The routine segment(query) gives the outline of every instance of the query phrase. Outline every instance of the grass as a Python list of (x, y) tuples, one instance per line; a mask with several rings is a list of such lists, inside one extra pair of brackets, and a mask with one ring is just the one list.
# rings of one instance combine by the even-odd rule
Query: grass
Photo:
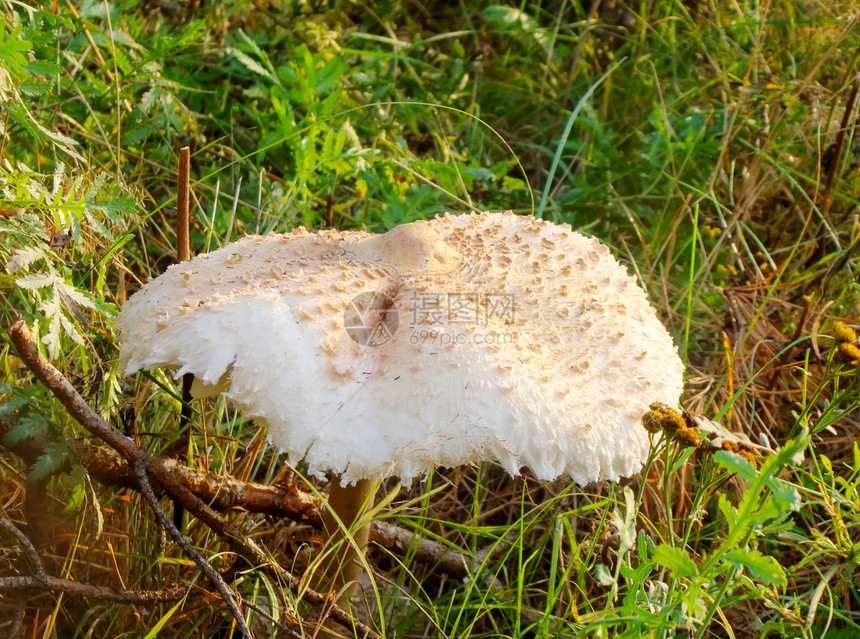
[[(112, 323), (119, 303), (173, 260), (177, 149), (192, 146), (192, 251), (201, 252), (247, 233), (325, 227), (382, 231), (402, 222), (470, 208), (536, 213), (600, 238), (631, 266), (686, 356), (685, 408), (769, 448), (757, 467), (730, 452), (699, 456), (666, 436), (657, 437), (643, 474), (620, 483), (585, 486), (510, 477), (494, 465), (440, 471), (396, 494), (381, 516), (422, 536), (465, 550), (476, 558), (467, 580), (377, 548), (371, 554), (377, 584), (369, 624), (390, 637), (852, 637), (860, 635), (860, 465), (857, 368), (832, 335), (836, 320), (857, 324), (858, 162), (855, 87), (860, 35), (854, 3), (771, 0), (570, 3), (304, 3), (233, 0), (219, 3), (60, 3), (57, 16), (27, 3), (0, 3), (0, 187), (1, 322), (27, 319), (53, 361), (95, 406), (155, 454), (171, 449), (179, 417), (173, 380), (161, 373), (128, 381), (118, 373)], [(100, 486), (75, 461), (70, 442), (83, 432), (22, 367), (8, 341), (3, 341), (1, 403), (5, 451), (0, 459), (3, 516), (30, 532), (50, 573), (75, 580), (127, 588), (159, 589), (196, 579), (196, 568), (163, 536), (134, 492)], [(134, 606), (48, 593), (0, 599), (0, 635), (21, 609), (27, 636), (227, 637), (233, 632), (227, 610), (193, 589), (181, 603)], [(196, 406), (192, 459), (213, 472), (271, 484), (284, 464), (250, 423), (221, 402)], [(289, 521), (234, 511), (228, 518), (299, 575), (316, 547), (316, 531)], [(234, 566), (232, 586), (278, 621), (301, 613), (288, 589), (247, 566)], [(212, 532), (194, 520), (186, 528), (193, 544), (219, 568), (234, 560)], [(19, 542), (0, 535), (0, 576), (30, 573)], [(260, 614), (248, 613), (259, 637), (271, 634)], [(36, 442), (37, 455), (21, 458), (21, 443)]]

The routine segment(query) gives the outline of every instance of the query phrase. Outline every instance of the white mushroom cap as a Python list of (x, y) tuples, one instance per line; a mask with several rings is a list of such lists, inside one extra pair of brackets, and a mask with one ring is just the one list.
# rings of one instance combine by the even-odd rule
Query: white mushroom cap
[(119, 316), (122, 366), (129, 375), (143, 368), (168, 367), (197, 376), (199, 392), (221, 391), (251, 417), (267, 427), (270, 440), (297, 462), (304, 459), (313, 473), (329, 470), (342, 475), (343, 482), (397, 475), (407, 481), (434, 468), (491, 459), (515, 475), (526, 465), (542, 480), (565, 474), (580, 483), (638, 473), (649, 451), (649, 438), (640, 421), (652, 401), (676, 405), (682, 389), (683, 367), (672, 340), (639, 286), (603, 245), (564, 226), (508, 213), (441, 217), (400, 226), (383, 235), (330, 231), (247, 237), (224, 248), (175, 266), (134, 294)]

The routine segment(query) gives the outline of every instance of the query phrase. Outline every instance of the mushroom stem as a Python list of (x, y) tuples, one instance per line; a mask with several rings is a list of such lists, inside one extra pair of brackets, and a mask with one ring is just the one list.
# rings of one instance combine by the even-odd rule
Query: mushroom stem
[[(323, 520), (324, 529), (330, 540), (331, 544), (336, 546), (334, 556), (326, 570), (323, 583), (329, 588), (337, 591), (347, 585), (347, 593), (355, 591), (359, 579), (363, 573), (363, 569), (358, 552), (363, 554), (369, 540), (370, 525), (354, 526), (366, 509), (365, 506), (370, 507), (369, 497), (373, 484), (371, 480), (364, 479), (358, 481), (353, 485), (342, 485), (340, 476), (333, 476), (329, 491), (329, 509), (324, 513)], [(343, 538), (346, 530), (355, 544)]]

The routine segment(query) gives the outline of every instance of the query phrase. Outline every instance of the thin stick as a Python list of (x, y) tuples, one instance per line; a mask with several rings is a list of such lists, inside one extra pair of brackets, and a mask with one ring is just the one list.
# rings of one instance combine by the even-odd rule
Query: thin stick
[[(179, 262), (187, 261), (191, 258), (190, 240), (190, 148), (186, 146), (180, 149), (178, 169), (177, 204), (177, 255)], [(191, 390), (194, 378), (193, 374), (187, 373), (182, 378), (181, 402), (179, 425), (178, 450), (177, 459), (182, 463), (187, 463), (191, 444), (191, 421), (193, 412), (190, 404), (192, 399)], [(173, 523), (178, 529), (183, 530), (184, 509), (178, 504), (174, 509)]]
[(46, 575), (42, 561), (30, 539), (8, 519), (0, 519), (0, 527), (16, 537), (22, 545), (33, 566), (36, 575)]
[(262, 191), (262, 184), (264, 172), (265, 170), (261, 169), (259, 174), (258, 187), (258, 196), (256, 218), (255, 233), (260, 234), (261, 209)]
[(860, 77), (855, 77), (853, 81), (853, 86), (848, 98), (842, 120), (827, 168), (827, 179), (824, 190), (822, 195), (820, 209), (822, 216), (825, 215), (832, 201), (832, 192), (842, 151), (847, 133), (850, 127), (851, 118), (853, 114), (854, 106), (860, 87)]
[(144, 496), (157, 520), (194, 562), (221, 595), (231, 612), (242, 635), (248, 639), (254, 639), (237, 604), (237, 598), (221, 577), (195, 549), (173, 524), (159, 504), (152, 490), (146, 471), (147, 454), (129, 438), (107, 422), (85, 402), (71, 383), (41, 355), (24, 321), (18, 321), (10, 329), (8, 333), (17, 350), (20, 357), (34, 375), (52, 391), (73, 418), (85, 428), (115, 449), (130, 465), (138, 482), (139, 490)]
[(333, 205), (334, 195), (337, 188), (338, 174), (336, 170), (333, 184), (329, 192), (326, 203), (326, 208), (325, 219), (327, 228), (333, 228), (334, 224), (333, 217)]
[(190, 185), (190, 150), (187, 146), (180, 149), (178, 169), (177, 204), (177, 257), (180, 262), (190, 259), (189, 220)]
[(230, 239), (235, 221), (239, 199), (242, 177), (240, 177), (236, 186), (231, 213), (225, 238), (222, 246), (225, 246), (230, 243)]

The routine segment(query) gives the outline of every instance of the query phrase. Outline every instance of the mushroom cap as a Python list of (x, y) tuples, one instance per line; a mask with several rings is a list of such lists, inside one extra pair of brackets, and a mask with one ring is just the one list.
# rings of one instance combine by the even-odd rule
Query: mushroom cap
[(671, 338), (636, 282), (598, 241), (549, 222), (510, 213), (450, 216), (402, 225), (382, 235), (328, 230), (312, 234), (301, 228), (285, 235), (251, 236), (168, 269), (130, 298), (116, 320), (121, 341), (120, 364), (128, 375), (144, 368), (166, 367), (197, 376), (197, 394), (222, 392), (248, 415), (267, 427), (270, 440), (297, 462), (304, 458), (312, 474), (330, 470), (346, 482), (397, 475), (406, 482), (436, 467), (495, 460), (514, 476), (526, 465), (538, 478), (549, 480), (566, 473), (579, 484), (638, 473), (649, 451), (649, 438), (640, 420), (653, 401), (676, 406), (683, 387), (683, 365)]

